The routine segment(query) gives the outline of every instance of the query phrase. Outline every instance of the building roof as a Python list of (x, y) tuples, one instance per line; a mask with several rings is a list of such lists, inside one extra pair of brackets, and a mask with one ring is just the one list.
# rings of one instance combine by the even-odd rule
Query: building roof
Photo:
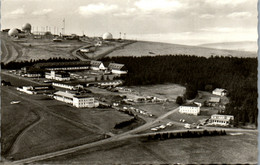
[(58, 91), (54, 93), (54, 95), (63, 96), (63, 97), (72, 98), (74, 97), (74, 94), (67, 92), (62, 91)]
[(224, 121), (230, 121), (230, 119), (224, 118), (216, 118), (212, 119), (211, 117), (211, 120)]
[(68, 76), (69, 78), (70, 74), (64, 71), (56, 71), (55, 74), (56, 75)]
[(101, 61), (96, 61), (92, 60), (90, 63), (91, 66), (99, 67), (102, 63)]
[(74, 95), (75, 98), (95, 98), (93, 96), (85, 95)]
[(67, 67), (82, 66), (90, 66), (90, 61), (74, 61), (70, 62), (52, 62), (42, 63), (38, 63), (32, 66), (35, 68), (58, 68)]
[(189, 103), (191, 104), (186, 104), (180, 106), (189, 107), (200, 107), (196, 104), (195, 104)]
[(109, 69), (113, 69), (120, 70), (124, 67), (124, 64), (112, 63), (111, 62), (108, 66)]
[(215, 103), (219, 103), (220, 102), (220, 98), (218, 97), (210, 97), (209, 102)]
[(217, 88), (212, 92), (217, 92), (221, 93), (222, 92), (226, 92), (226, 90), (221, 88)]
[(213, 114), (212, 116), (211, 114), (211, 119), (219, 119), (217, 120), (222, 119), (228, 119), (229, 121), (230, 118), (234, 118), (234, 116), (232, 115), (223, 115), (217, 114)]

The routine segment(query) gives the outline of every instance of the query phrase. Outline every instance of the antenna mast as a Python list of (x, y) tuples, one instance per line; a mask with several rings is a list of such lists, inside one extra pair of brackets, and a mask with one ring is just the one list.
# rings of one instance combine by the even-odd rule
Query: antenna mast
[(65, 17), (63, 20), (63, 35), (65, 35)]

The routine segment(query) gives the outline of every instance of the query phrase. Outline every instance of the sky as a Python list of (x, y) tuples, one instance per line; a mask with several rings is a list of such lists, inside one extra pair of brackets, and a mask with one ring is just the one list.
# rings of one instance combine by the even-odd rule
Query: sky
[(34, 31), (41, 31), (46, 30), (47, 26), (52, 33), (60, 32), (63, 26), (63, 19), (65, 19), (65, 33), (91, 36), (102, 36), (103, 33), (108, 32), (112, 33), (115, 39), (120, 37), (120, 31), (123, 39), (124, 33), (127, 39), (147, 40), (149, 41), (173, 43), (177, 44), (196, 45), (208, 43), (244, 41), (257, 41), (258, 36), (257, 31), (257, 0), (1, 0), (1, 29), (12, 28), (21, 28), (23, 24), (28, 23), (32, 25)]

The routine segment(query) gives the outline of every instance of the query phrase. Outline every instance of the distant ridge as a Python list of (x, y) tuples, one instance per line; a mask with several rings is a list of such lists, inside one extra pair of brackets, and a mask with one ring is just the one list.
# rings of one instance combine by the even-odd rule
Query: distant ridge
[(252, 57), (256, 58), (257, 56), (257, 52), (251, 51), (234, 50), (220, 49), (212, 48), (208, 48), (205, 46), (193, 46), (174, 44), (157, 42), (143, 41), (138, 41), (134, 43), (124, 47), (124, 48), (116, 50), (107, 55), (107, 57), (124, 56), (136, 56), (134, 57), (147, 56), (168, 55), (192, 55), (205, 57), (216, 56), (223, 56), (242, 57)]
[(257, 52), (258, 46), (256, 41), (241, 41), (239, 42), (229, 42), (215, 43), (211, 43), (198, 45), (198, 46), (210, 48), (220, 49), (233, 50), (242, 51)]

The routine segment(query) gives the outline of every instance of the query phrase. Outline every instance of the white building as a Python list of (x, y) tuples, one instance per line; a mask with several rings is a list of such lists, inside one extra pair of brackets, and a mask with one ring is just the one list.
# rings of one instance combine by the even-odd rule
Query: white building
[(33, 78), (37, 78), (41, 77), (41, 74), (39, 73), (27, 73), (23, 75), (26, 77)]
[(71, 104), (76, 107), (79, 108), (86, 108), (84, 107), (91, 108), (98, 107), (99, 105), (100, 104), (96, 101), (95, 101), (94, 97), (92, 97), (84, 95), (77, 95), (67, 92), (59, 91), (55, 93), (54, 94), (54, 99), (67, 103)]
[(179, 111), (181, 113), (187, 114), (198, 115), (200, 112), (200, 106), (199, 106), (195, 104), (187, 104), (189, 105), (184, 105), (180, 106)]
[(56, 80), (59, 81), (69, 81), (70, 79), (70, 74), (66, 72), (62, 72), (52, 71), (50, 73), (48, 72), (45, 73), (45, 78), (50, 79)]
[(74, 90), (76, 88), (72, 85), (61, 83), (53, 82), (52, 85), (53, 86), (67, 89), (72, 90)]
[(234, 120), (234, 116), (232, 115), (221, 115), (216, 114), (212, 115), (209, 121), (212, 125), (215, 125), (226, 126), (230, 125), (233, 120)]
[(54, 94), (54, 99), (61, 101), (66, 103), (73, 104), (73, 100), (74, 94), (67, 92), (59, 91), (55, 93)]
[(102, 62), (100, 61), (96, 61), (92, 60), (90, 63), (90, 68), (93, 70), (106, 70), (106, 68)]
[(111, 86), (115, 87), (123, 84), (124, 83), (120, 80), (116, 80), (118, 81), (103, 82), (98, 83), (99, 86), (103, 87), (107, 87)]
[(24, 86), (22, 87), (17, 87), (16, 89), (19, 91), (29, 94), (37, 94), (35, 93), (37, 92), (33, 91), (33, 87), (31, 86)]
[(227, 95), (227, 90), (219, 88), (217, 88), (211, 92), (213, 93), (212, 94), (220, 96), (224, 96)]
[(74, 96), (73, 99), (73, 106), (77, 107), (78, 108), (85, 108), (83, 107), (91, 108), (98, 107), (99, 105), (99, 103), (95, 101), (94, 97), (78, 96)]
[(110, 63), (108, 66), (108, 68), (112, 73), (121, 75), (122, 74), (127, 74), (127, 70), (125, 68), (124, 64)]

